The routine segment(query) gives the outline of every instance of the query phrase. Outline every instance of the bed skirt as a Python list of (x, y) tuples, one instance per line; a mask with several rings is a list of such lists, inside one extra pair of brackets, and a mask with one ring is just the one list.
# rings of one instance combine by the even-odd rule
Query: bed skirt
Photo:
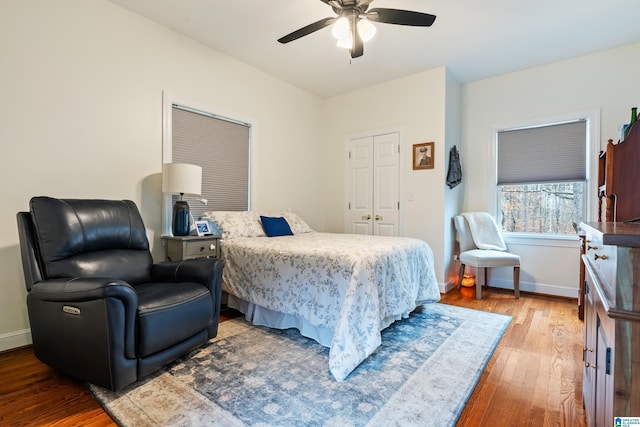
[[(334, 332), (326, 327), (313, 325), (307, 320), (291, 314), (287, 314), (245, 301), (231, 294), (225, 293), (226, 297), (226, 303), (228, 307), (235, 309), (244, 314), (246, 320), (255, 325), (268, 327), (278, 329), (284, 329), (295, 328), (304, 336), (312, 339), (326, 347), (331, 348)], [(380, 327), (380, 331), (386, 328), (396, 321), (409, 317), (410, 311), (401, 315), (389, 316), (382, 320)], [(417, 306), (422, 305), (421, 301)]]
[(255, 325), (264, 326), (277, 329), (284, 329), (295, 328), (304, 336), (312, 339), (324, 346), (330, 348), (333, 337), (333, 331), (325, 327), (312, 325), (310, 322), (297, 316), (276, 311), (242, 300), (231, 294), (227, 294), (227, 306), (237, 310), (244, 314), (246, 320)]

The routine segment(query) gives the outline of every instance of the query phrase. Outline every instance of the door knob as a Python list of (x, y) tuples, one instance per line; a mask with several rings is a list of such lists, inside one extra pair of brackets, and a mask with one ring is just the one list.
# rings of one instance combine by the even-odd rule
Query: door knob
[(363, 220), (370, 220), (371, 218), (371, 214), (366, 214), (368, 215), (364, 215), (360, 218)]
[(383, 219), (381, 215), (377, 214), (375, 216), (375, 220), (381, 220)]

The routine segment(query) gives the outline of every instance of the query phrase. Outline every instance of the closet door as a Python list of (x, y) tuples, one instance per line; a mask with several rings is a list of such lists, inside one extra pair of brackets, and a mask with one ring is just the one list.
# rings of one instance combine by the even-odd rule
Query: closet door
[(346, 214), (347, 222), (346, 233), (398, 236), (399, 184), (399, 133), (391, 133), (354, 139), (350, 140), (347, 171), (348, 204)]
[(374, 204), (373, 215), (373, 234), (384, 236), (398, 236), (399, 186), (399, 136), (396, 132), (392, 134), (380, 135), (373, 138), (374, 161), (373, 164), (373, 200)]
[(373, 137), (365, 137), (367, 138), (352, 139), (349, 144), (348, 178), (349, 198), (347, 215), (349, 227), (346, 230), (347, 233), (362, 234), (373, 234), (373, 176), (374, 172), (373, 165)]

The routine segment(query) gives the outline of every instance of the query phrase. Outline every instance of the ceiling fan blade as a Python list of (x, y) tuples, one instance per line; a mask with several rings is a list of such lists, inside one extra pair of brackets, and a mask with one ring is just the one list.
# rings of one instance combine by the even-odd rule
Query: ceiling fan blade
[(378, 22), (401, 25), (414, 26), (423, 26), (427, 27), (432, 25), (437, 16), (429, 14), (413, 11), (395, 9), (381, 8), (373, 8), (368, 11), (366, 15), (368, 19)]
[(334, 0), (320, 0), (324, 3), (328, 5), (333, 7), (336, 3), (336, 1)]
[(310, 34), (332, 24), (338, 18), (334, 17), (329, 17), (315, 22), (299, 29), (293, 32), (278, 39), (278, 43), (279, 42), (283, 44), (288, 43), (302, 37)]
[(360, 35), (358, 29), (357, 23), (358, 19), (356, 15), (352, 15), (351, 20), (351, 27), (352, 31), (353, 43), (352, 47), (350, 50), (351, 58), (355, 58), (359, 57), (363, 55), (364, 44)]
[(354, 45), (351, 50), (350, 52), (351, 56), (351, 58), (357, 58), (363, 56), (364, 45), (362, 41), (360, 40), (359, 42), (355, 40), (354, 41)]
[(361, 0), (357, 1), (357, 6), (360, 7), (368, 6), (373, 0)]

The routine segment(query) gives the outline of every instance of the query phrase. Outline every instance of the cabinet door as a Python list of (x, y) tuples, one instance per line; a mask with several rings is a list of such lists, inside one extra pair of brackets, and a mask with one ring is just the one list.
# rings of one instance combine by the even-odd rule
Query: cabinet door
[(612, 321), (607, 318), (602, 318), (598, 315), (596, 320), (597, 324), (596, 339), (596, 358), (595, 391), (594, 401), (595, 405), (594, 412), (595, 426), (602, 427), (607, 427), (612, 425), (613, 421), (612, 407), (613, 393), (613, 376), (611, 370), (611, 349), (610, 340), (607, 334), (607, 323)]
[(583, 403), (587, 420), (587, 425), (590, 426), (596, 425), (592, 416), (595, 412), (595, 372), (596, 360), (595, 356), (597, 323), (596, 322), (597, 316), (592, 294), (594, 288), (591, 283), (591, 277), (586, 275), (584, 285), (585, 292), (584, 303), (584, 337), (583, 360), (584, 364), (583, 373)]

